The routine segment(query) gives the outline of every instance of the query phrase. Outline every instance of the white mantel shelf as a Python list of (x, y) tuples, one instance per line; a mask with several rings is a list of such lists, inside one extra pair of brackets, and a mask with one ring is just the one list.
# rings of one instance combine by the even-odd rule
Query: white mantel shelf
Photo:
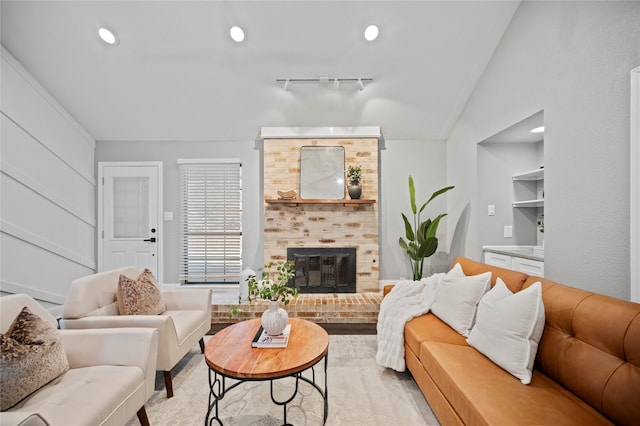
[(379, 126), (356, 126), (352, 127), (262, 127), (260, 135), (261, 139), (288, 139), (311, 138), (373, 138), (382, 139), (382, 134)]
[(351, 207), (356, 206), (370, 204), (374, 204), (376, 200), (364, 199), (296, 199), (280, 199), (266, 198), (265, 202), (269, 204), (282, 204), (288, 206), (296, 206), (300, 204), (340, 204)]

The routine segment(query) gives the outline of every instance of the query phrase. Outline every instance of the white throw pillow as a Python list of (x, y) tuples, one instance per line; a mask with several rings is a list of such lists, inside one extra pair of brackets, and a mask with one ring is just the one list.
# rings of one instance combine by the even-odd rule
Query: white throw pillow
[(452, 269), (446, 273), (446, 277), (454, 278), (455, 277), (464, 277), (465, 275), (463, 270), (460, 264), (456, 263)]
[(537, 282), (526, 289), (513, 294), (506, 286), (502, 280), (498, 278), (495, 286), (481, 300), (477, 311), (476, 322), (468, 337), (467, 342), (490, 359), (496, 364), (520, 380), (524, 384), (530, 384), (533, 366), (539, 342), (543, 332), (545, 323), (545, 314), (541, 291), (541, 283)]
[(491, 272), (487, 272), (473, 276), (464, 276), (461, 268), (457, 265), (452, 270), (447, 273), (439, 287), (435, 301), (431, 308), (431, 312), (458, 332), (467, 337), (473, 325), (477, 307), (480, 300), (490, 287), (491, 276)]

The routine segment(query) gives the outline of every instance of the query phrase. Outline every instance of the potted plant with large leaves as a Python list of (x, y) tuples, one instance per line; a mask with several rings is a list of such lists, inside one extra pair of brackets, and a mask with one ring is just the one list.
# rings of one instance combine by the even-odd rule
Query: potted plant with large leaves
[(454, 186), (447, 186), (433, 193), (429, 199), (418, 209), (416, 203), (415, 186), (411, 175), (408, 180), (410, 201), (413, 218), (412, 223), (403, 212), (402, 215), (405, 227), (406, 242), (403, 237), (399, 237), (399, 244), (406, 252), (409, 258), (413, 276), (413, 280), (417, 281), (422, 278), (423, 268), (425, 258), (429, 257), (436, 252), (438, 245), (438, 241), (436, 234), (440, 221), (447, 213), (440, 214), (434, 219), (421, 220), (421, 214), (429, 203), (438, 196), (454, 188)]

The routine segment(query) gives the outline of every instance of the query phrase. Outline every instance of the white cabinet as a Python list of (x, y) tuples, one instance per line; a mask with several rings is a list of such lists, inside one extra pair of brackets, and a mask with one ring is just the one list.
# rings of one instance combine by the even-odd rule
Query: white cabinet
[(512, 269), (518, 271), (531, 275), (542, 277), (544, 276), (544, 262), (518, 257), (512, 257)]
[(500, 267), (508, 269), (512, 269), (512, 258), (511, 256), (495, 253), (484, 251), (484, 261), (486, 264)]
[(487, 246), (484, 250), (484, 263), (490, 265), (522, 272), (531, 275), (544, 277), (544, 261), (531, 259), (530, 257), (536, 257), (536, 247), (526, 246), (516, 247), (518, 246), (494, 246), (490, 248)]

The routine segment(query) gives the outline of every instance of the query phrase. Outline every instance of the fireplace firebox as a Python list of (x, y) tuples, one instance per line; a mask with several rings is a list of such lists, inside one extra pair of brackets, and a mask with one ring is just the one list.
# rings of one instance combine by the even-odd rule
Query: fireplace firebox
[(300, 293), (356, 293), (356, 248), (287, 248), (287, 259), (294, 262), (295, 276), (288, 284), (292, 287), (296, 287)]

